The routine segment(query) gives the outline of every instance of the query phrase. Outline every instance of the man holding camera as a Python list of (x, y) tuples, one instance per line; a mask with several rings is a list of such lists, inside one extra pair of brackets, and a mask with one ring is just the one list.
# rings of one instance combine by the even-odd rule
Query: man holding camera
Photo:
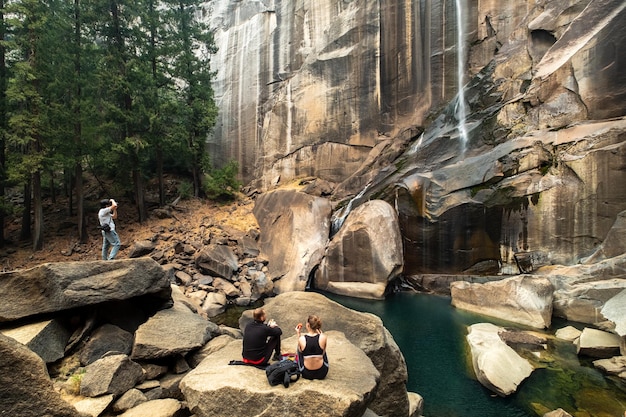
[[(103, 240), (102, 251), (102, 260), (113, 260), (119, 251), (121, 244), (120, 240), (115, 228), (115, 224), (113, 220), (117, 218), (117, 204), (114, 199), (105, 199), (100, 201), (100, 209), (98, 213), (99, 224), (102, 231)], [(111, 250), (109, 254), (109, 249)]]

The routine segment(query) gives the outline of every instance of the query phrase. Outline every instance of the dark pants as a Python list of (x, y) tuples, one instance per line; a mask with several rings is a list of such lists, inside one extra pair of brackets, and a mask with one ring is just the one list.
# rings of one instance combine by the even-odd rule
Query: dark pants
[(268, 364), (272, 356), (273, 351), (279, 357), (281, 353), (281, 340), (280, 336), (270, 336), (267, 340), (265, 352), (264, 357), (262, 364)]

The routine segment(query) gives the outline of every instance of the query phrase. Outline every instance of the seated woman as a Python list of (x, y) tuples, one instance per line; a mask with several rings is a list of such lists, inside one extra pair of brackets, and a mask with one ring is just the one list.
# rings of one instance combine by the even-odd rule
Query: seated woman
[(322, 323), (318, 316), (310, 315), (307, 320), (306, 325), (307, 334), (301, 334), (301, 325), (295, 328), (298, 335), (298, 344), (297, 348), (298, 356), (298, 363), (303, 378), (310, 379), (324, 379), (328, 373), (329, 367), (326, 353), (327, 337), (321, 331)]

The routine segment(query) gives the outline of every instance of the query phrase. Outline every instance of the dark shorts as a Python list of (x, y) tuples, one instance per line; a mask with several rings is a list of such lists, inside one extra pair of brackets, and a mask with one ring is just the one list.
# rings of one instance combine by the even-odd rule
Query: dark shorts
[(328, 375), (329, 367), (327, 357), (324, 352), (323, 359), (323, 364), (321, 368), (314, 370), (310, 370), (304, 367), (304, 359), (302, 353), (298, 351), (298, 362), (300, 371), (303, 378), (312, 380), (313, 379), (323, 379)]

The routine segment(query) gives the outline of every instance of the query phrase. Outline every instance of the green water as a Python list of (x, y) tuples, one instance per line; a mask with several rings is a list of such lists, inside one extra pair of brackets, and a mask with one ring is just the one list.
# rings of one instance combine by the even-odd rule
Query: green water
[[(562, 408), (576, 417), (623, 417), (626, 409), (626, 388), (623, 383), (606, 377), (594, 368), (590, 362), (578, 357), (574, 345), (568, 342), (552, 342), (549, 347), (550, 358), (522, 384), (516, 393), (504, 399), (494, 395), (473, 378), (471, 367), (468, 363), (468, 349), (465, 339), (468, 325), (480, 322), (491, 322), (497, 325), (512, 327), (511, 323), (503, 323), (483, 316), (467, 313), (450, 306), (450, 298), (423, 294), (400, 293), (389, 296), (385, 301), (364, 300), (325, 294), (328, 297), (353, 310), (373, 313), (382, 319), (386, 328), (390, 331), (405, 357), (409, 374), (407, 389), (424, 397), (424, 417), (535, 417), (558, 408)], [(550, 334), (563, 326), (576, 324), (560, 322), (553, 325), (554, 329), (545, 333)]]

